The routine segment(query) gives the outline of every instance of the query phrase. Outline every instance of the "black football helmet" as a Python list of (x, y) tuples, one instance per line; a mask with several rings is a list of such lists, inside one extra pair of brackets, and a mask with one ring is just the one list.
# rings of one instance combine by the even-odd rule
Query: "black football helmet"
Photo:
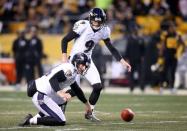
[[(89, 20), (91, 25), (94, 30), (98, 30), (102, 28), (105, 23), (106, 19), (106, 15), (103, 9), (98, 8), (94, 8), (90, 11), (89, 16)], [(93, 21), (98, 22), (98, 24), (96, 27), (93, 23)]]
[[(72, 59), (72, 63), (75, 67), (79, 74), (80, 73), (81, 75), (85, 75), (90, 66), (91, 62), (91, 59), (89, 58), (88, 57), (86, 54), (82, 53), (78, 53), (74, 55)], [(85, 70), (81, 72), (79, 72), (79, 65), (81, 64), (85, 66)]]

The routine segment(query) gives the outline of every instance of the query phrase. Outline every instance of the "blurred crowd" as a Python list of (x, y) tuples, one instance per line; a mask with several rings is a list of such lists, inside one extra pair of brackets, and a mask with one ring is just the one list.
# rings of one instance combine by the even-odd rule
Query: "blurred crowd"
[[(119, 34), (123, 35), (120, 41), (114, 41), (116, 47), (120, 43), (126, 48), (119, 48), (124, 50), (120, 51), (123, 55), (130, 63), (133, 69), (131, 73), (127, 75), (129, 80), (130, 90), (133, 91), (136, 85), (139, 84), (143, 92), (146, 84), (158, 85), (160, 87), (169, 87), (173, 89), (180, 87), (187, 87), (187, 81), (185, 85), (187, 71), (186, 58), (187, 54), (185, 42), (186, 41), (187, 25), (187, 0), (0, 0), (0, 33), (10, 33), (13, 31), (10, 25), (16, 23), (22, 24), (25, 29), (28, 30), (35, 26), (39, 33), (60, 34), (66, 33), (71, 28), (75, 21), (82, 19), (87, 19), (89, 10), (94, 7), (99, 7), (104, 9), (107, 15), (107, 22), (113, 33)], [(105, 74), (106, 70), (103, 66), (98, 66), (101, 74)], [(96, 54), (102, 53), (99, 50)]]
[(175, 20), (175, 16), (180, 16), (183, 20), (187, 20), (187, 9), (186, 11), (187, 2), (184, 0), (171, 0), (173, 1), (167, 0), (108, 0), (104, 1), (100, 0), (0, 0), (0, 10), (1, 32), (6, 33), (11, 32), (10, 25), (16, 22), (24, 22), (24, 26), (28, 27), (35, 26), (39, 28), (41, 32), (46, 33), (64, 33), (67, 29), (71, 27), (74, 22), (80, 19), (86, 18), (89, 10), (95, 6), (103, 8), (107, 14), (108, 23), (112, 29), (117, 28), (127, 32), (133, 28), (137, 23), (136, 16), (145, 16), (149, 15), (154, 16), (160, 16), (164, 17), (161, 22), (162, 24), (166, 24), (165, 22), (169, 20)]

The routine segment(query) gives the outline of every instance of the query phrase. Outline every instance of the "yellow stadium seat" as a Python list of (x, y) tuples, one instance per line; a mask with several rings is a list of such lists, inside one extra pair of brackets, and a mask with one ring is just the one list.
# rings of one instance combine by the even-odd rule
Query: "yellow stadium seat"
[(24, 22), (13, 22), (9, 24), (9, 29), (11, 33), (15, 33), (19, 30), (24, 30), (26, 27), (26, 23)]

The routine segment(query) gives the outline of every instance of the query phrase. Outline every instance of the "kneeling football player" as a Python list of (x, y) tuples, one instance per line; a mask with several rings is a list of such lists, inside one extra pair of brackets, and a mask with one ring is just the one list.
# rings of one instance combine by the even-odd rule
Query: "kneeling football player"
[[(27, 93), (29, 97), (32, 97), (32, 100), (37, 109), (39, 110), (39, 114), (33, 117), (31, 114), (28, 114), (23, 121), (18, 125), (20, 126), (33, 125), (43, 125), (52, 126), (65, 125), (66, 123), (66, 118), (63, 111), (61, 109), (59, 105), (65, 103), (70, 99), (72, 94), (71, 89), (67, 92), (63, 91), (63, 88), (70, 86), (72, 90), (78, 98), (79, 100), (85, 104), (86, 108), (86, 112), (92, 112), (91, 109), (90, 105), (85, 96), (83, 92), (76, 82), (75, 78), (77, 74), (85, 75), (90, 65), (90, 59), (83, 53), (77, 53), (73, 58), (72, 62), (70, 63), (63, 63), (57, 66), (45, 75), (33, 81), (32, 81), (28, 84)], [(61, 103), (58, 102), (60, 101)]]

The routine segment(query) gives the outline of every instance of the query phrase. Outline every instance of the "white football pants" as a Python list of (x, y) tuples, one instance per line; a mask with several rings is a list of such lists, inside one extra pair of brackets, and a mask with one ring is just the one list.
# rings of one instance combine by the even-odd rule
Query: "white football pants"
[[(101, 83), (100, 75), (95, 65), (91, 59), (91, 62), (90, 67), (87, 71), (87, 72), (84, 77), (86, 78), (91, 85), (93, 85), (97, 83)], [(80, 87), (80, 77), (82, 76), (78, 75), (76, 77), (76, 81)]]
[(43, 94), (43, 93), (36, 92), (33, 97), (32, 100), (34, 104), (37, 108), (40, 111), (47, 116), (50, 116), (54, 118), (60, 122), (65, 121), (66, 121), (66, 118), (60, 107), (58, 105), (53, 99), (48, 96)]

